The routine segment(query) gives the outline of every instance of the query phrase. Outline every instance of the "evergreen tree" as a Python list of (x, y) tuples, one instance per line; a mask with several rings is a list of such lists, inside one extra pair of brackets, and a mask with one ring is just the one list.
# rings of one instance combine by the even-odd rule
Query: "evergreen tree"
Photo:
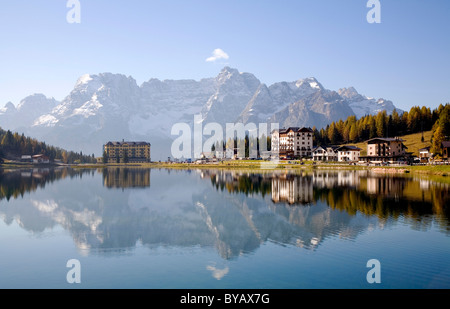
[(103, 163), (108, 163), (108, 156), (105, 150), (103, 153)]

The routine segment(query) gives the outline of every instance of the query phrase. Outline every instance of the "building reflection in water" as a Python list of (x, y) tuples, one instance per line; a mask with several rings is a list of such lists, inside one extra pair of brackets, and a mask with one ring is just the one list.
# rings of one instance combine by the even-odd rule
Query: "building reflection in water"
[(367, 179), (367, 192), (368, 194), (384, 196), (385, 197), (399, 198), (401, 196), (408, 184), (408, 182), (404, 181), (400, 181), (397, 179), (392, 177), (378, 176), (373, 176)]
[(105, 187), (110, 188), (146, 188), (150, 187), (150, 169), (134, 168), (102, 168), (103, 178), (103, 183)]
[(285, 202), (291, 205), (294, 204), (301, 204), (305, 205), (309, 204), (314, 201), (313, 192), (313, 177), (309, 175), (305, 175), (300, 177), (296, 175), (287, 174), (277, 176), (272, 178), (272, 201), (275, 203)]
[[(424, 229), (437, 224), (442, 232), (450, 234), (449, 185), (424, 179), (386, 175), (373, 174), (369, 171), (342, 171), (256, 172), (214, 170), (186, 171), (153, 170), (154, 184), (150, 189), (150, 169), (116, 168), (83, 171), (74, 169), (24, 170), (14, 173), (0, 171), (0, 216), (7, 224), (17, 219), (21, 227), (32, 232), (41, 232), (58, 224), (70, 232), (78, 247), (86, 251), (97, 249), (101, 252), (112, 249), (133, 248), (138, 241), (149, 247), (162, 246), (215, 246), (223, 259), (230, 259), (254, 251), (267, 241), (293, 245), (313, 250), (330, 237), (354, 238), (376, 225), (390, 225), (400, 218), (414, 229)], [(218, 278), (226, 274), (226, 267), (213, 265), (209, 268)], [(80, 179), (58, 183), (44, 191), (45, 184), (71, 177)], [(122, 190), (126, 188), (148, 188), (148, 190)], [(23, 198), (28, 191), (38, 191)]]
[(448, 222), (450, 208), (446, 205), (449, 199), (449, 184), (420, 178), (418, 179), (406, 176), (379, 174), (366, 170), (328, 171), (314, 170), (316, 171), (299, 171), (290, 173), (285, 171), (258, 173), (231, 171), (202, 171), (202, 178), (210, 178), (213, 186), (221, 190), (227, 189), (229, 193), (238, 192), (248, 194), (260, 193), (271, 196), (271, 201), (275, 204), (284, 204), (290, 206), (312, 206), (319, 201), (324, 201), (331, 208), (345, 211), (353, 216), (358, 212), (367, 215), (375, 215), (383, 219), (393, 215), (398, 216), (402, 214), (409, 216), (416, 214), (417, 219), (421, 219), (421, 214), (440, 214), (444, 216), (444, 222)]

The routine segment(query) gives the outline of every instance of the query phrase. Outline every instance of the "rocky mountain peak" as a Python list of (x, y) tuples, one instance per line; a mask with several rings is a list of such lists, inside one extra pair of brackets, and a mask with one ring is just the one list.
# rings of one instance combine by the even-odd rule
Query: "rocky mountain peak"
[(254, 123), (278, 122), (282, 126), (304, 126), (321, 128), (332, 122), (355, 114), (359, 117), (385, 109), (390, 114), (395, 107), (392, 102), (384, 99), (373, 99), (360, 95), (353, 87), (343, 88), (337, 92), (325, 89), (316, 78), (311, 77), (291, 82), (282, 81), (271, 85), (265, 85), (251, 73), (243, 73), (234, 68), (224, 67), (217, 76), (199, 80), (160, 80), (153, 78), (139, 86), (131, 76), (110, 73), (86, 74), (78, 78), (74, 88), (61, 103), (52, 98), (48, 98), (41, 94), (36, 94), (23, 99), (17, 108), (11, 103), (0, 109), (0, 126), (5, 129), (15, 130), (19, 129), (26, 134), (62, 148), (101, 155), (101, 145), (110, 140), (133, 139), (150, 141), (154, 146), (152, 158), (166, 158), (170, 153), (170, 144), (174, 137), (171, 134), (172, 126), (177, 123), (192, 124), (195, 115), (201, 114), (205, 123), (217, 122), (222, 125), (239, 122)]
[(367, 99), (358, 93), (354, 87), (349, 87), (347, 88), (342, 88), (338, 90), (339, 95), (344, 98), (350, 101), (364, 101), (362, 100)]
[(16, 108), (12, 102), (9, 102), (5, 104), (4, 108), (0, 109), (2, 111), (6, 113), (7, 112), (11, 112), (16, 111)]
[(310, 88), (318, 90), (322, 90), (325, 88), (313, 77), (308, 77), (310, 78), (300, 79), (295, 84), (297, 88)]
[(57, 101), (53, 98), (47, 98), (45, 95), (41, 94), (34, 94), (27, 97), (20, 102), (17, 107), (17, 110), (21, 111), (22, 110), (37, 110), (48, 111), (55, 107), (57, 105)]

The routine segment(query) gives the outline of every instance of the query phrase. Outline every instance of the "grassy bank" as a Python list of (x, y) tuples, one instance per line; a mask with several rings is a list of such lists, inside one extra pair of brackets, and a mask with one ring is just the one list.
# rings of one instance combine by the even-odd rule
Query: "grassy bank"
[(90, 165), (79, 165), (73, 167), (80, 168), (94, 168), (117, 167), (161, 168), (178, 169), (221, 169), (272, 170), (295, 170), (310, 169), (349, 170), (372, 170), (375, 172), (386, 172), (403, 174), (408, 173), (425, 174), (443, 176), (450, 176), (450, 165), (408, 166), (370, 166), (352, 165), (336, 163), (319, 163), (315, 164), (311, 161), (302, 162), (298, 161), (282, 161), (275, 163), (263, 161), (243, 160), (237, 161), (227, 161), (215, 163), (200, 164), (190, 163), (176, 163), (160, 162), (141, 164), (112, 164)]
[[(79, 169), (94, 168), (156, 168), (179, 169), (215, 169), (234, 170), (238, 169), (253, 170), (310, 170), (317, 169), (340, 170), (371, 170), (378, 173), (418, 174), (425, 175), (446, 176), (450, 176), (450, 165), (405, 166), (369, 166), (351, 165), (339, 163), (317, 163), (315, 164), (311, 161), (281, 161), (274, 163), (265, 161), (247, 160), (240, 160), (236, 161), (228, 161), (213, 163), (201, 164), (189, 163), (179, 163), (159, 162), (140, 164), (90, 164), (68, 165), (68, 167)], [(1, 164), (1, 168), (35, 168), (58, 167), (63, 167), (58, 165), (26, 164)]]

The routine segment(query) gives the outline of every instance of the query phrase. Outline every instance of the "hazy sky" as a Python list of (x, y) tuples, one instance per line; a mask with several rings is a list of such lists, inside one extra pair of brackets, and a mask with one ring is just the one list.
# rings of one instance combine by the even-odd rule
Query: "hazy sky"
[(450, 102), (450, 0), (381, 0), (381, 24), (367, 23), (367, 0), (234, 0), (230, 1), (200, 0), (126, 0), (81, 0), (81, 23), (68, 23), (66, 17), (71, 8), (66, 8), (67, 0), (0, 0), (0, 107), (10, 100), (17, 106), (21, 99), (34, 93), (41, 93), (61, 101), (71, 91), (78, 77), (86, 73), (95, 74), (105, 72), (120, 73), (134, 77), (139, 85), (151, 78), (168, 79), (198, 79), (216, 76), (225, 65), (253, 74), (267, 85), (281, 81), (293, 81), (301, 78), (315, 77), (328, 89), (335, 90), (353, 85), (359, 92), (368, 96), (392, 100), (399, 108), (408, 109), (414, 105), (436, 107), (441, 103)]

